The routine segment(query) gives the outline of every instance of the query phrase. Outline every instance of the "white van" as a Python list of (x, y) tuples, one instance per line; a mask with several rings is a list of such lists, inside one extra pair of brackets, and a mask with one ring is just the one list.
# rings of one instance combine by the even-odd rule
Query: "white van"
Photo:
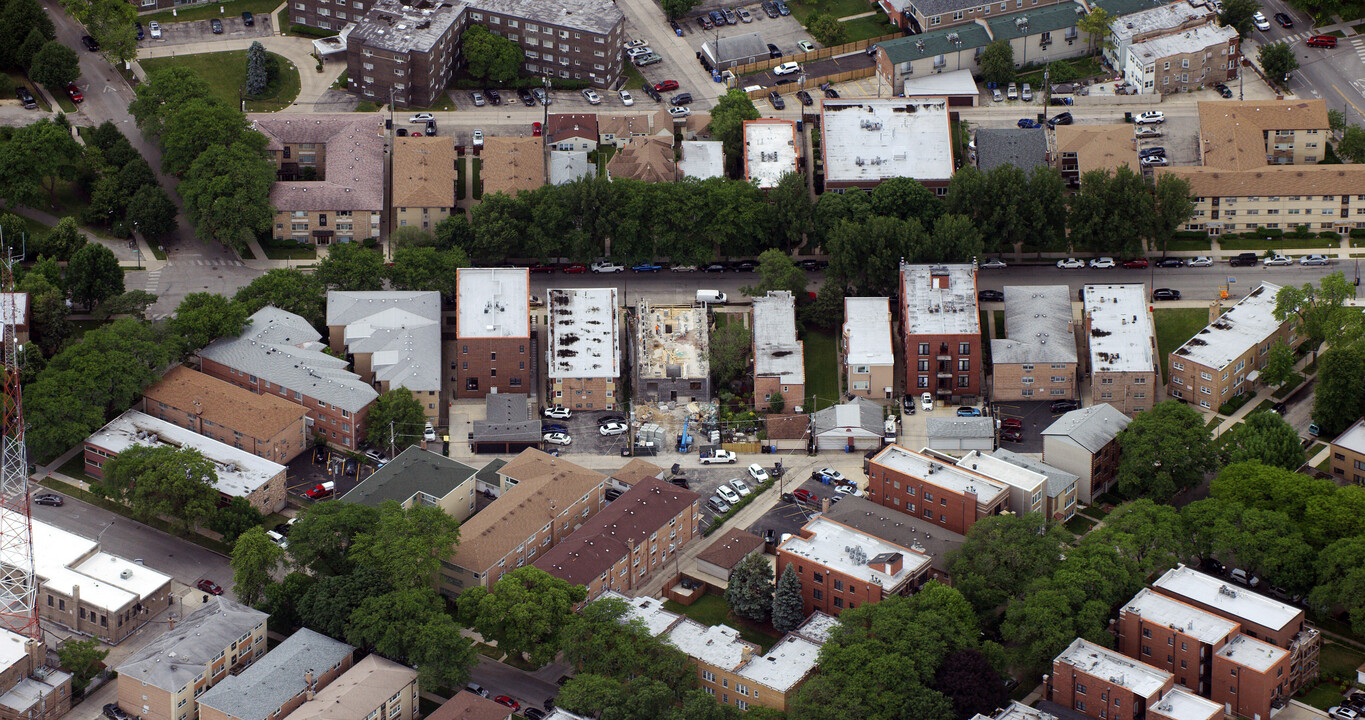
[(727, 301), (727, 296), (723, 292), (716, 290), (703, 289), (696, 292), (696, 302), (700, 304), (725, 304)]

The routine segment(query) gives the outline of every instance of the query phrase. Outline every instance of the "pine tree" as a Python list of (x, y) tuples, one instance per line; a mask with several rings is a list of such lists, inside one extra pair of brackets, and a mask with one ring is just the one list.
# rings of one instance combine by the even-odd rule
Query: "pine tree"
[(259, 96), (266, 90), (269, 80), (266, 61), (266, 52), (261, 42), (255, 41), (249, 48), (247, 54), (247, 67), (246, 94), (250, 96)]
[(731, 573), (726, 592), (726, 600), (735, 615), (757, 622), (765, 622), (772, 606), (773, 588), (773, 575), (771, 567), (762, 554), (753, 553), (741, 560)]
[(778, 583), (772, 602), (772, 621), (774, 628), (780, 632), (787, 632), (795, 629), (804, 621), (803, 602), (801, 594), (801, 584), (790, 562), (785, 568)]

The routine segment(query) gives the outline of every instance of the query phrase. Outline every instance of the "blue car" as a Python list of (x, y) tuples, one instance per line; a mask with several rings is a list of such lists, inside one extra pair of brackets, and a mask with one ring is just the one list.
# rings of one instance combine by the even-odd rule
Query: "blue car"
[(542, 423), (542, 433), (549, 433), (554, 432), (567, 433), (569, 428), (565, 425), (556, 423)]
[(962, 417), (981, 417), (981, 411), (975, 407), (965, 407), (959, 407), (956, 412), (957, 416)]
[(1035, 120), (1027, 118), (1018, 119), (1017, 127), (1023, 129), (1034, 129), (1042, 127), (1040, 123)]
[(660, 265), (652, 263), (645, 263), (632, 266), (632, 271), (637, 273), (644, 272), (660, 272), (662, 268)]

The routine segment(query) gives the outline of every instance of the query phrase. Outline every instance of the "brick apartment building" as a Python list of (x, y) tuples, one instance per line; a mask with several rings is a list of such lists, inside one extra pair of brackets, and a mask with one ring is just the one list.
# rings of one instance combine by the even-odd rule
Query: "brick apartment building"
[(369, 384), (347, 369), (346, 361), (323, 352), (322, 336), (302, 317), (268, 306), (253, 314), (246, 329), (238, 337), (220, 339), (199, 351), (200, 368), (204, 373), (259, 394), (271, 394), (305, 407), (311, 422), (310, 435), (324, 437), (328, 442), (353, 450), (363, 436), (365, 418), (378, 393)]
[[(395, 106), (431, 107), (445, 91), (454, 67), (460, 63), (460, 37), (466, 25), (467, 7), (462, 3), (422, 0), (410, 5), (394, 0), (375, 0), (373, 6), (358, 20), (347, 38), (347, 75), (351, 89), (365, 98), (381, 103), (391, 100)], [(319, 14), (328, 12), (327, 0), (310, 0), (301, 4)], [(336, 11), (346, 13), (344, 0), (337, 0)], [(315, 22), (328, 22), (320, 17)], [(354, 17), (355, 8), (349, 11)]]
[(910, 548), (903, 547), (835, 521), (820, 517), (807, 522), (798, 533), (778, 546), (776, 571), (779, 578), (789, 564), (793, 566), (801, 583), (804, 615), (817, 611), (837, 616), (845, 610), (880, 601), (890, 596), (911, 594), (928, 579), (931, 562), (929, 557)]
[(942, 404), (972, 404), (982, 393), (982, 343), (977, 301), (976, 268), (973, 264), (914, 265), (902, 263), (900, 267), (901, 304), (907, 394), (929, 393)]
[(1006, 511), (1009, 493), (1007, 486), (972, 470), (956, 466), (925, 454), (908, 450), (897, 445), (889, 445), (871, 459), (867, 497), (873, 502), (911, 515), (956, 533), (964, 534), (980, 519)]
[(1083, 329), (1081, 336), (1086, 362), (1084, 370), (1091, 378), (1091, 403), (1106, 403), (1129, 416), (1150, 409), (1155, 403), (1160, 377), (1156, 361), (1156, 344), (1149, 300), (1144, 284), (1104, 285), (1083, 286)]
[[(330, 349), (339, 356), (352, 358), (354, 371), (381, 393), (401, 387), (410, 391), (422, 408), (428, 423), (441, 425), (442, 411), (448, 406), (441, 401), (441, 325), (442, 297), (437, 291), (330, 291), (327, 296), (326, 320)], [(394, 429), (410, 436), (420, 435), (421, 427)]]
[(700, 495), (655, 478), (648, 478), (638, 483), (585, 522), (583, 526), (535, 560), (532, 565), (573, 585), (587, 586), (587, 598), (594, 598), (606, 590), (628, 593), (644, 585), (685, 547), (699, 537)]
[(844, 299), (845, 313), (839, 347), (841, 369), (844, 375), (843, 389), (849, 395), (865, 398), (890, 398), (894, 382), (894, 356), (889, 298), (848, 297)]
[(398, 227), (416, 227), (429, 232), (449, 216), (456, 203), (457, 163), (461, 161), (451, 137), (395, 137), (393, 146), (391, 179), (392, 191), (390, 212), (391, 230)]
[(1358, 485), (1365, 485), (1365, 420), (1359, 420), (1330, 443), (1331, 456), (1330, 461), (1331, 471), (1333, 475)]
[(1217, 703), (1176, 687), (1171, 673), (1082, 639), (1078, 638), (1054, 660), (1052, 673), (1047, 680), (1046, 699), (1096, 720), (1138, 720), (1149, 717), (1153, 720), (1214, 720), (1222, 717), (1222, 709)]
[(141, 408), (144, 413), (269, 460), (285, 465), (308, 447), (307, 412), (303, 407), (273, 395), (257, 394), (184, 366), (176, 366), (166, 373), (160, 381), (144, 391)]
[(754, 404), (756, 409), (767, 412), (774, 398), (779, 396), (785, 409), (793, 409), (805, 403), (804, 345), (797, 337), (794, 298), (790, 291), (771, 291), (764, 296), (753, 299)]
[(228, 677), (197, 697), (200, 720), (280, 720), (298, 708), (352, 667), (356, 648), (306, 628), (301, 628), (285, 639), (250, 667)]
[(9, 630), (0, 629), (0, 697), (6, 698), (0, 708), (0, 720), (57, 720), (72, 709), (71, 674), (48, 665), (47, 645), (41, 640), (27, 637)]
[(621, 74), (625, 16), (611, 0), (569, 0), (552, 4), (528, 0), (476, 0), (468, 10), (470, 22), (487, 26), (490, 31), (520, 44), (525, 54), (523, 68), (527, 75), (587, 82), (598, 88), (612, 87)]
[(325, 688), (315, 694), (311, 693), (306, 701), (289, 715), (290, 720), (405, 720), (414, 720), (420, 715), (420, 690), (417, 670), (373, 654), (358, 662)]
[(1234, 28), (1222, 26), (1211, 17), (1207, 23), (1184, 31), (1157, 37), (1134, 43), (1128, 48), (1123, 73), (1127, 82), (1143, 91), (1164, 94), (1191, 91), (1236, 79), (1241, 56), (1240, 49), (1240, 37)]
[(456, 338), (459, 353), (448, 359), (456, 381), (455, 398), (481, 398), (492, 392), (533, 393), (530, 322), (529, 315), (529, 271), (525, 268), (462, 268), (457, 271), (457, 297)]
[(1112, 68), (1122, 68), (1129, 46), (1155, 38), (1184, 32), (1216, 20), (1216, 11), (1210, 6), (1197, 6), (1186, 0), (1181, 0), (1122, 15), (1122, 20), (1111, 23), (1107, 43), (1102, 44), (1101, 52)]
[[(1266, 365), (1271, 347), (1280, 341), (1292, 346), (1297, 343), (1296, 321), (1292, 316), (1281, 322), (1275, 318), (1276, 297), (1281, 286), (1263, 282), (1226, 312), (1213, 317), (1208, 325), (1170, 354), (1168, 394), (1204, 409), (1214, 409), (1243, 393), (1255, 392), (1260, 372)], [(1220, 307), (1209, 312), (1214, 316)]]
[(1076, 497), (1081, 503), (1091, 504), (1108, 489), (1110, 484), (1116, 476), (1120, 450), (1117, 436), (1132, 419), (1105, 402), (1065, 413), (1041, 432), (1044, 443), (1043, 462), (1076, 476)]
[(546, 363), (551, 404), (577, 410), (614, 410), (618, 408), (618, 384), (621, 370), (620, 313), (617, 288), (569, 289), (548, 289), (548, 350)]
[(1213, 677), (1211, 656), (1238, 632), (1239, 624), (1156, 592), (1145, 587), (1120, 610), (1117, 627), (1118, 637), (1117, 649), (1125, 655), (1160, 668), (1173, 674), (1177, 683), (1198, 693), (1208, 695)]
[(1074, 322), (1069, 287), (1063, 286), (1008, 286), (1004, 288), (1006, 339), (992, 339), (992, 398), (997, 401), (1076, 399), (1078, 391), (1078, 361)]

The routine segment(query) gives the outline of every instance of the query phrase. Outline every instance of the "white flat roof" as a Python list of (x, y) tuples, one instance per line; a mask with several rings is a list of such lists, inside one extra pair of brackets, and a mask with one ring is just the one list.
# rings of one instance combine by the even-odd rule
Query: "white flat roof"
[(457, 272), (457, 336), (461, 338), (518, 338), (529, 337), (529, 270), (525, 268), (459, 268)]
[(691, 177), (703, 180), (714, 177), (721, 177), (724, 173), (723, 143), (719, 141), (683, 141), (681, 145), (682, 149), (682, 158), (677, 165), (685, 177)]
[(903, 83), (903, 94), (908, 97), (931, 95), (964, 95), (975, 96), (979, 94), (979, 90), (971, 70), (966, 69), (925, 75), (907, 76)]
[(999, 711), (993, 716), (978, 713), (969, 720), (1057, 720), (1054, 715), (1023, 704), (1017, 701), (1011, 701), (1010, 705)]
[(1171, 673), (1155, 668), (1078, 637), (1071, 645), (1058, 656), (1057, 660), (1071, 665), (1080, 671), (1127, 689), (1141, 697), (1151, 700), (1161, 691), (1167, 681), (1173, 677)]
[(666, 631), (682, 617), (676, 613), (663, 609), (663, 601), (657, 598), (643, 597), (630, 598), (614, 591), (608, 590), (599, 595), (596, 599), (615, 599), (624, 602), (629, 608), (630, 619), (641, 619), (650, 635), (657, 635)]
[(894, 359), (889, 298), (847, 297), (845, 301), (845, 320), (842, 331), (847, 339), (846, 365), (893, 365)]
[(1002, 459), (973, 450), (957, 462), (958, 467), (974, 471), (1002, 483), (1030, 492), (1041, 490), (1048, 480), (1046, 476)]
[(1267, 671), (1288, 654), (1286, 650), (1240, 633), (1220, 649), (1217, 654), (1232, 661), (1260, 672)]
[(1149, 710), (1174, 720), (1212, 720), (1216, 718), (1222, 718), (1224, 706), (1220, 704), (1194, 694), (1177, 685), (1167, 692), (1155, 705), (1149, 706)]
[(1236, 631), (1238, 627), (1237, 623), (1201, 609), (1178, 601), (1147, 588), (1143, 588), (1137, 595), (1124, 606), (1123, 611), (1136, 614), (1147, 620), (1193, 637), (1204, 643), (1213, 644), (1220, 642)]
[(171, 581), (171, 577), (129, 560), (104, 552), (99, 552), (73, 568), (77, 572), (99, 580), (143, 598), (148, 597)]
[(1356, 452), (1365, 453), (1365, 419), (1357, 421), (1339, 436), (1332, 441), (1332, 445), (1338, 446)]
[(665, 639), (687, 655), (713, 666), (733, 670), (743, 661), (743, 648), (747, 646), (756, 651), (756, 647), (750, 645), (740, 637), (738, 630), (725, 625), (706, 626), (690, 618), (685, 618), (666, 633)]
[(902, 290), (903, 314), (907, 334), (980, 334), (974, 264), (941, 264), (937, 265), (901, 264), (900, 269)]
[(1216, 608), (1227, 614), (1273, 630), (1279, 630), (1302, 616), (1302, 611), (1268, 597), (1227, 583), (1222, 580), (1187, 567), (1181, 564), (1165, 573), (1152, 585), (1169, 591), (1173, 594), (1191, 599)]
[(1210, 23), (1175, 33), (1160, 36), (1130, 45), (1129, 53), (1147, 65), (1153, 65), (1157, 62), (1174, 55), (1194, 53), (1204, 50), (1213, 45), (1227, 45), (1230, 40), (1238, 36), (1234, 28), (1220, 26)]
[(1161, 30), (1173, 30), (1189, 20), (1214, 13), (1204, 7), (1195, 8), (1190, 2), (1174, 2), (1118, 17), (1111, 24), (1112, 33), (1122, 42), (1130, 41), (1133, 36)]
[[(134, 601), (143, 599), (170, 582), (169, 576), (152, 569), (106, 553), (97, 552), (97, 542), (34, 519), (31, 524), (35, 572), (43, 580), (42, 584), (66, 595), (75, 595), (74, 588), (78, 586), (81, 599), (97, 607), (116, 610)], [(120, 576), (126, 569), (130, 574), (127, 579)]]
[(1174, 352), (1177, 356), (1219, 371), (1257, 345), (1265, 341), (1277, 331), (1281, 323), (1274, 318), (1276, 299), (1280, 286), (1264, 282), (1214, 321), (1201, 330)]
[(1148, 309), (1148, 298), (1143, 284), (1088, 284), (1083, 287), (1085, 313), (1090, 319), (1088, 334), (1092, 372), (1153, 372), (1156, 366), (1154, 359), (1154, 334)]
[(617, 378), (620, 374), (620, 353), (617, 290), (613, 288), (551, 289), (547, 290), (549, 314), (549, 350), (548, 365), (550, 378)]
[(795, 121), (761, 119), (744, 122), (745, 160), (746, 177), (764, 189), (775, 187), (784, 174), (798, 172)]
[(244, 497), (286, 471), (285, 466), (263, 458), (135, 410), (129, 410), (87, 438), (86, 442), (117, 455), (136, 445), (154, 447), (162, 445), (195, 449), (214, 464), (217, 477), (215, 487), (219, 492), (232, 497)]
[(762, 657), (755, 656), (736, 671), (737, 675), (766, 687), (785, 693), (809, 674), (815, 667), (821, 644), (795, 634), (788, 634), (779, 641)]
[(7, 629), (0, 628), (0, 670), (7, 670), (27, 655), (26, 646), (27, 638)]
[(1006, 486), (975, 472), (951, 465), (923, 454), (895, 445), (888, 445), (872, 460), (886, 467), (959, 494), (974, 492), (977, 496), (979, 505), (989, 505), (1007, 491)]
[(753, 332), (755, 351), (755, 376), (778, 376), (782, 383), (804, 383), (803, 349), (796, 332), (794, 297), (790, 291), (770, 291), (767, 295), (753, 298)]
[[(931, 563), (928, 556), (838, 523), (818, 517), (804, 524), (803, 529), (814, 533), (809, 540), (795, 534), (782, 544), (779, 549), (807, 558), (845, 574), (882, 587), (888, 592), (893, 592), (906, 580), (916, 575)], [(885, 553), (899, 553), (903, 558), (901, 571), (893, 576), (870, 568), (867, 563), (874, 558)]]
[(947, 100), (943, 97), (826, 99), (822, 101), (822, 119), (826, 182), (874, 182), (893, 177), (906, 177), (921, 180), (950, 180), (954, 170)]

